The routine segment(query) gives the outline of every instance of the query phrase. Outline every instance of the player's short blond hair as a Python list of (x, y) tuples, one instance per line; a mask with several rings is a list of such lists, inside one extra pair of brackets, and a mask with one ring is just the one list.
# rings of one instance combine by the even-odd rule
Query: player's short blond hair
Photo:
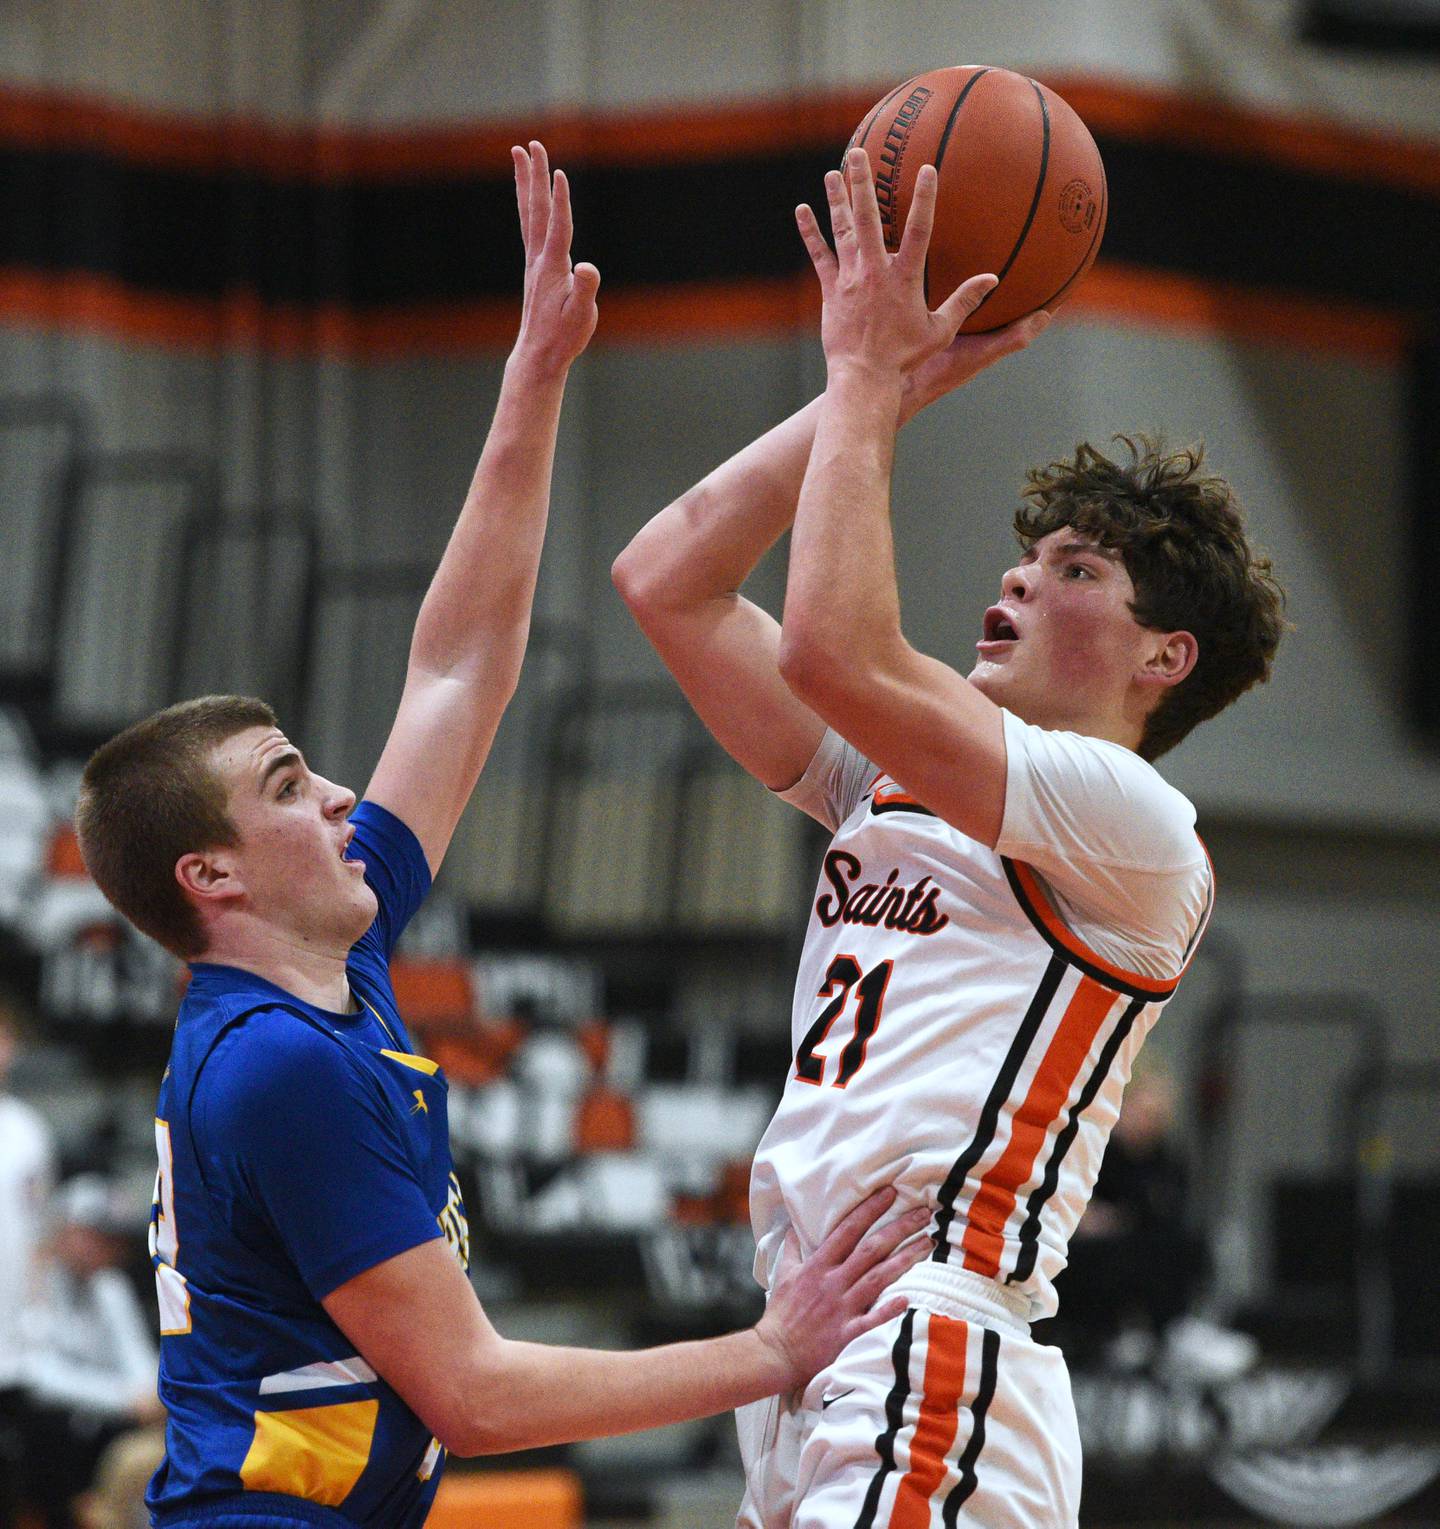
[(182, 959), (194, 959), (205, 952), (205, 935), (198, 913), (175, 879), (175, 864), (184, 854), (235, 845), (239, 834), (228, 812), (225, 787), (211, 763), (214, 750), (236, 734), (255, 727), (276, 727), (276, 715), (264, 701), (241, 696), (208, 696), (176, 704), (135, 723), (97, 749), (85, 768), (76, 811), (76, 829), (86, 866), (105, 896), (131, 923)]

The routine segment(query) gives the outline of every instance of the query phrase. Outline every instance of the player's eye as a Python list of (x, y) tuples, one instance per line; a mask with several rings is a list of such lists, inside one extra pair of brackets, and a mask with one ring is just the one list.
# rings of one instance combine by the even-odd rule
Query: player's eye
[(281, 799), (294, 796), (298, 790), (298, 782), (292, 777), (282, 785), (277, 795)]
[(1066, 572), (1068, 577), (1082, 576), (1087, 579), (1095, 577), (1093, 572), (1083, 564), (1073, 563), (1067, 566)]

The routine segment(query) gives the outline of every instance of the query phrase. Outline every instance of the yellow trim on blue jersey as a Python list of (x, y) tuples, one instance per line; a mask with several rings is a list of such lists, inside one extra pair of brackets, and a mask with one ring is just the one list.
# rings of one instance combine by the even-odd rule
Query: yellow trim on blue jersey
[(381, 1055), (431, 1076), (438, 1071), (438, 1063), (430, 1059), (416, 1055), (382, 1048)]
[(379, 1400), (371, 1399), (335, 1405), (255, 1413), (255, 1435), (239, 1473), (246, 1491), (283, 1493), (326, 1506), (339, 1507), (349, 1495), (368, 1463), (379, 1410)]

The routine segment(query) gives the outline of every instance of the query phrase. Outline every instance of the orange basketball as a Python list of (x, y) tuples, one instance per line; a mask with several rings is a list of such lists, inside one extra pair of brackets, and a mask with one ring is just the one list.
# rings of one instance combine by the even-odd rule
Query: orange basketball
[(1094, 140), (1077, 114), (1049, 88), (1007, 69), (960, 65), (917, 75), (886, 95), (865, 117), (850, 142), (866, 150), (873, 169), (887, 247), (898, 250), (919, 168), (931, 162), (939, 172), (936, 211), (926, 270), (927, 296), (934, 307), (971, 275), (993, 271), (1001, 280), (962, 327), (970, 333), (996, 329), (1040, 308), (1055, 309), (1095, 260), (1105, 227), (1108, 201), (1103, 165)]

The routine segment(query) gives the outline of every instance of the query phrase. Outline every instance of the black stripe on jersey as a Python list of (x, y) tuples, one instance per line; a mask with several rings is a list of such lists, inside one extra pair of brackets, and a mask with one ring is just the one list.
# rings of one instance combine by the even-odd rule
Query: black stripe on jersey
[(1102, 968), (1089, 961), (1080, 953), (1061, 944), (1051, 932), (1040, 914), (1032, 905), (1014, 870), (1011, 860), (1003, 855), (1001, 860), (1012, 891), (1031, 924), (1053, 951), (1078, 970), (1106, 987), (1132, 998), (1139, 998), (1146, 1002), (1161, 1002), (1170, 996), (1178, 985), (1179, 977), (1163, 988), (1147, 990), (1128, 982), (1114, 971)]
[(880, 803), (872, 798), (870, 813), (875, 816), (891, 813), (905, 813), (935, 817), (939, 815), (914, 801), (895, 801)]
[(997, 1332), (987, 1329), (983, 1334), (981, 1380), (972, 1409), (972, 1432), (958, 1464), (959, 1480), (944, 1502), (943, 1522), (947, 1529), (955, 1529), (960, 1510), (974, 1492), (978, 1483), (977, 1462), (984, 1445), (987, 1413), (997, 1385), (1000, 1338)]
[(905, 1312), (892, 1353), (895, 1382), (887, 1397), (885, 1406), (887, 1427), (876, 1439), (875, 1448), (881, 1464), (871, 1480), (854, 1529), (873, 1529), (877, 1509), (886, 1476), (895, 1470), (895, 1441), (904, 1421), (904, 1408), (910, 1392), (909, 1367), (914, 1323), (916, 1311), (913, 1307)]
[(1065, 1125), (1054, 1141), (1042, 1180), (1027, 1199), (1026, 1218), (1019, 1235), (1020, 1248), (1013, 1272), (1007, 1276), (1006, 1284), (1022, 1282), (1032, 1275), (1038, 1255), (1038, 1238), (1043, 1208), (1056, 1190), (1062, 1164), (1078, 1132), (1081, 1117), (1093, 1102), (1110, 1070), (1118, 1051), (1130, 1032), (1145, 1003), (1137, 998), (1131, 1002), (1107, 1040), (1094, 1069), (1071, 1109)]
[(969, 1173), (993, 1141), (1001, 1109), (1009, 1097), (1026, 1055), (1053, 1000), (1067, 965), (1059, 956), (1052, 956), (982, 1109), (975, 1133), (966, 1149), (955, 1162), (939, 1192), (933, 1261), (948, 1263), (950, 1250), (948, 1232), (955, 1215), (955, 1201)]

